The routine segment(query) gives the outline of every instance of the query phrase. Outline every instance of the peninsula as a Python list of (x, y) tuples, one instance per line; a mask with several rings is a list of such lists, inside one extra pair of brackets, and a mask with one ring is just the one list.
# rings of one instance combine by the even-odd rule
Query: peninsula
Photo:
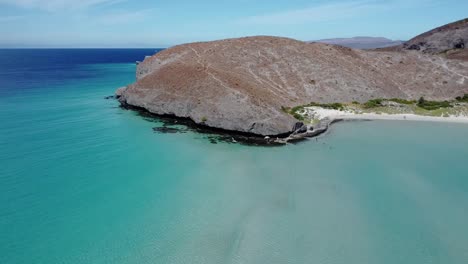
[[(422, 34), (429, 44), (419, 41), (419, 46), (432, 47), (433, 43), (444, 43), (444, 52), (438, 52), (434, 49), (416, 49), (412, 40), (395, 48), (376, 50), (357, 50), (340, 46), (320, 43), (309, 43), (288, 38), (261, 36), (186, 44), (164, 50), (138, 64), (135, 83), (118, 90), (116, 94), (122, 105), (137, 108), (154, 114), (189, 119), (199, 125), (219, 129), (244, 133), (259, 137), (288, 139), (302, 137), (297, 134), (316, 135), (325, 129), (334, 118), (341, 118), (345, 115), (316, 115), (327, 121), (318, 126), (313, 111), (290, 111), (312, 106), (316, 109), (327, 109), (333, 103), (345, 105), (342, 109), (349, 116), (362, 114), (363, 105), (374, 100), (396, 99), (411, 102), (412, 107), (401, 107), (400, 103), (384, 105), (389, 115), (394, 113), (393, 108), (398, 109), (398, 114), (417, 114), (438, 115), (432, 112), (438, 109), (431, 109), (425, 114), (417, 110), (421, 105), (416, 102), (422, 98), (427, 102), (448, 102), (451, 109), (457, 109), (458, 114), (442, 113), (440, 117), (450, 117), (463, 116), (465, 102), (455, 100), (468, 94), (468, 61), (462, 56), (453, 57), (449, 54), (464, 54), (468, 36), (468, 19)], [(366, 117), (372, 117), (369, 112)]]

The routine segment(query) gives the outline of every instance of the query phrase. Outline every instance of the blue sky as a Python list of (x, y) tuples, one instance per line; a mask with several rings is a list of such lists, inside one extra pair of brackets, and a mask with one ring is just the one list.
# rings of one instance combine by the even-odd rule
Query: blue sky
[(154, 1), (148, 0), (0, 0), (0, 46), (7, 47), (165, 47), (181, 43), (235, 37), (257, 35), (269, 35), (282, 36), (305, 40), (340, 37), (365, 36), (382, 36), (394, 39), (407, 39), (435, 27), (467, 17), (468, 1), (454, 0), (392, 0), (388, 1), (374, 0), (308, 0), (269, 1), (235, 0), (228, 1), (218, 0), (195, 1), (183, 0)]

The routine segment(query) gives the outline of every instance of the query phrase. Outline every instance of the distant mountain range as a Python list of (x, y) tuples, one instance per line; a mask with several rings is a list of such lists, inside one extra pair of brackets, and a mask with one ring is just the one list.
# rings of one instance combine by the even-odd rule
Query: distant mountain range
[(398, 40), (393, 40), (381, 37), (367, 37), (359, 36), (361, 37), (345, 38), (340, 38), (326, 39), (311, 41), (312, 42), (324, 43), (329, 44), (338, 45), (351, 48), (360, 49), (370, 49), (383, 48), (400, 45), (404, 43), (404, 41)]

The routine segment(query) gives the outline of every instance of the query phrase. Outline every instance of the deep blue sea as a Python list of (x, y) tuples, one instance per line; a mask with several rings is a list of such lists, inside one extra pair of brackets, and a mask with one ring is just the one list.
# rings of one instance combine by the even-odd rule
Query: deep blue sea
[(135, 81), (135, 62), (155, 53), (156, 49), (76, 49), (0, 50), (0, 264), (110, 263), (219, 264), (225, 263), (248, 264), (321, 263), (325, 264), (468, 263), (468, 125), (443, 123), (386, 121), (338, 123), (325, 136), (298, 144), (272, 148), (247, 146), (220, 142), (213, 144), (209, 136), (189, 131), (182, 133), (155, 133), (152, 128), (162, 126), (162, 122), (145, 118), (134, 112), (121, 109), (116, 101), (103, 99), (118, 88)]

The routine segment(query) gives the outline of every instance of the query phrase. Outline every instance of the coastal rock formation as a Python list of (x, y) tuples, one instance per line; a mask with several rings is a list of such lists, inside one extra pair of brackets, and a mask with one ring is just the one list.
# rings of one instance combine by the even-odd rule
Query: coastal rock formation
[(137, 82), (118, 92), (122, 103), (143, 108), (155, 114), (190, 118), (197, 123), (212, 127), (261, 135), (278, 135), (292, 132), (297, 120), (282, 111), (282, 107), (291, 107), (308, 103), (313, 101), (325, 103), (334, 102), (366, 101), (373, 98), (396, 98), (415, 99), (424, 96), (429, 99), (451, 99), (468, 91), (468, 62), (449, 61), (442, 58), (415, 52), (370, 52), (317, 43), (311, 44), (291, 39), (261, 36), (181, 45), (170, 48), (144, 60), (137, 68)]

